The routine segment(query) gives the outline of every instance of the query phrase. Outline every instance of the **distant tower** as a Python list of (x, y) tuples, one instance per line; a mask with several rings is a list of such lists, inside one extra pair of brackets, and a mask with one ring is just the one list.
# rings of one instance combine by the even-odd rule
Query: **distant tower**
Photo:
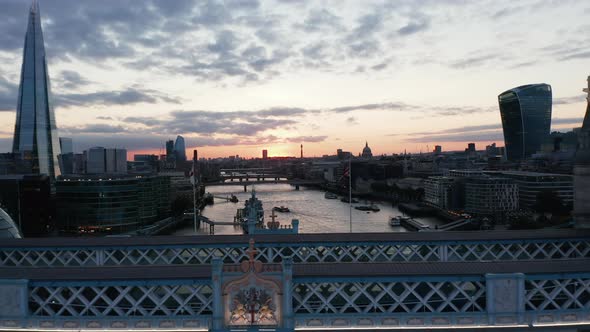
[(372, 158), (372, 152), (368, 145), (368, 142), (366, 142), (366, 144), (364, 148), (363, 149), (361, 156), (363, 158)]
[(60, 149), (54, 113), (53, 103), (47, 66), (38, 2), (34, 0), (29, 13), (28, 27), (26, 32), (17, 108), (13, 146), (13, 153), (20, 155), (24, 158), (31, 161), (32, 173), (39, 174), (46, 174), (52, 178), (60, 175), (58, 160)]
[(264, 149), (263, 151), (262, 149), (262, 157), (265, 161), (268, 157), (268, 150)]
[(531, 84), (514, 88), (502, 93), (498, 97), (500, 111), (502, 122), (505, 145), (508, 160), (516, 161), (524, 159), (529, 157), (540, 149), (542, 143), (547, 139), (550, 134), (552, 103), (552, 90), (550, 85), (546, 84)]
[(303, 146), (301, 143), (300, 148), (300, 158), (303, 158)]
[(587, 94), (587, 107), (582, 127), (578, 135), (579, 143), (579, 147), (576, 153), (574, 171), (574, 210), (573, 215), (576, 228), (590, 228), (590, 76), (588, 76), (588, 87), (582, 90)]
[(176, 160), (179, 161), (185, 161), (187, 160), (186, 153), (185, 141), (183, 137), (179, 135), (178, 135), (175, 142), (174, 147), (174, 151), (176, 156)]

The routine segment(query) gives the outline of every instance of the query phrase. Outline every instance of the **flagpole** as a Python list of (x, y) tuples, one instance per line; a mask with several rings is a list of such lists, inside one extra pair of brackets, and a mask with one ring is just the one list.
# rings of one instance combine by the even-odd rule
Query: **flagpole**
[[(193, 179), (192, 183), (193, 191), (193, 216), (194, 232), (196, 236), (197, 230), (196, 209), (196, 181), (194, 173), (193, 175)], [(193, 158), (193, 171), (195, 168), (195, 162)]]
[(196, 176), (196, 167), (197, 151), (193, 149), (193, 158), (192, 173), (192, 177), (191, 181), (193, 189), (193, 222), (195, 236), (197, 233), (197, 228), (196, 207), (196, 181), (197, 183)]
[(351, 177), (352, 173), (351, 164), (352, 155), (350, 155), (349, 160), (349, 175), (348, 173), (349, 179), (349, 228), (351, 234), (352, 232), (352, 196)]

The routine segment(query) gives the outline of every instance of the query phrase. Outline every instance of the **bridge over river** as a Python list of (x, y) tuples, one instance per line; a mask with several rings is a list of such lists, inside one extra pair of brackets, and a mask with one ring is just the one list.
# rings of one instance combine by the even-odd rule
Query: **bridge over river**
[(590, 327), (590, 230), (531, 231), (308, 234), (286, 235), (162, 237), (58, 238), (7, 240), (0, 243), (0, 330), (23, 331), (31, 330), (64, 331), (97, 330), (276, 331), (313, 330), (320, 331), (354, 329), (370, 330), (479, 329), (569, 331)]

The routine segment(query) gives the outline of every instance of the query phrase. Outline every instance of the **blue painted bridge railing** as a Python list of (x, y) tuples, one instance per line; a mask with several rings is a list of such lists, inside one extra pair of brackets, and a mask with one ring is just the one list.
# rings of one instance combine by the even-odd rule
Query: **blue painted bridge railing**
[(561, 260), (590, 258), (590, 230), (552, 230), (544, 231), (435, 232), (401, 233), (299, 234), (295, 235), (256, 235), (252, 236), (236, 235), (180, 237), (165, 236), (117, 238), (57, 238), (4, 240), (0, 245), (0, 267), (52, 266), (57, 267), (143, 265), (184, 265), (209, 264), (215, 259), (220, 259), (225, 263), (238, 263), (248, 257), (246, 250), (248, 240), (252, 238), (256, 240), (258, 251), (255, 258), (265, 263), (280, 262), (288, 258), (298, 263), (361, 262), (444, 262)]
[(411, 328), (420, 329), (435, 327), (458, 328), (550, 326), (588, 326), (590, 322), (590, 260), (509, 262), (368, 263), (334, 263), (294, 264), (290, 259), (278, 264), (263, 264), (252, 258), (239, 264), (225, 264), (220, 260), (214, 260), (211, 265), (62, 268), (0, 268), (0, 330), (176, 330), (197, 331), (204, 330), (223, 331), (257, 329), (268, 331), (325, 330), (346, 328), (381, 329)]

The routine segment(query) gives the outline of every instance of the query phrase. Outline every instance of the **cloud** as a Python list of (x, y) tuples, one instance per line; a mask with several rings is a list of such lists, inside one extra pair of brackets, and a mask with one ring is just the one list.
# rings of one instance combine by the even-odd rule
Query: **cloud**
[(0, 112), (5, 111), (15, 111), (17, 106), (18, 94), (18, 86), (10, 82), (1, 76), (0, 77)]
[(286, 142), (293, 143), (305, 142), (308, 143), (316, 143), (325, 141), (328, 137), (329, 136), (299, 136), (297, 137), (292, 137), (286, 138)]
[(66, 89), (70, 90), (75, 89), (91, 84), (92, 82), (82, 77), (78, 72), (67, 70), (62, 70), (60, 76), (55, 80), (58, 82), (62, 89)]
[(449, 64), (450, 67), (457, 69), (465, 69), (473, 67), (480, 66), (487, 64), (489, 61), (497, 59), (499, 57), (498, 54), (493, 53), (493, 54), (476, 55), (464, 58), (463, 59), (454, 61)]
[(358, 123), (357, 119), (356, 118), (351, 116), (346, 119), (347, 124), (350, 125), (357, 125)]
[(580, 94), (581, 95), (566, 97), (554, 98), (552, 103), (554, 104), (552, 105), (564, 105), (568, 104), (579, 103), (585, 101), (585, 100), (584, 96)]
[(428, 29), (428, 28), (430, 24), (427, 18), (423, 17), (420, 18), (410, 22), (401, 28), (397, 30), (398, 34), (406, 36), (409, 35), (417, 33), (424, 30)]
[(92, 125), (79, 126), (77, 127), (63, 126), (59, 128), (60, 132), (71, 134), (75, 134), (84, 133), (86, 134), (91, 133), (124, 133), (129, 130), (124, 127), (119, 125), (99, 124), (90, 124)]
[(56, 105), (62, 107), (66, 108), (74, 106), (87, 106), (92, 105), (101, 106), (124, 105), (128, 105), (140, 103), (146, 103), (153, 104), (162, 102), (165, 103), (178, 104), (180, 103), (180, 99), (167, 96), (156, 91), (152, 90), (131, 87), (120, 91), (103, 91), (91, 93), (77, 93), (56, 95), (55, 98)]

